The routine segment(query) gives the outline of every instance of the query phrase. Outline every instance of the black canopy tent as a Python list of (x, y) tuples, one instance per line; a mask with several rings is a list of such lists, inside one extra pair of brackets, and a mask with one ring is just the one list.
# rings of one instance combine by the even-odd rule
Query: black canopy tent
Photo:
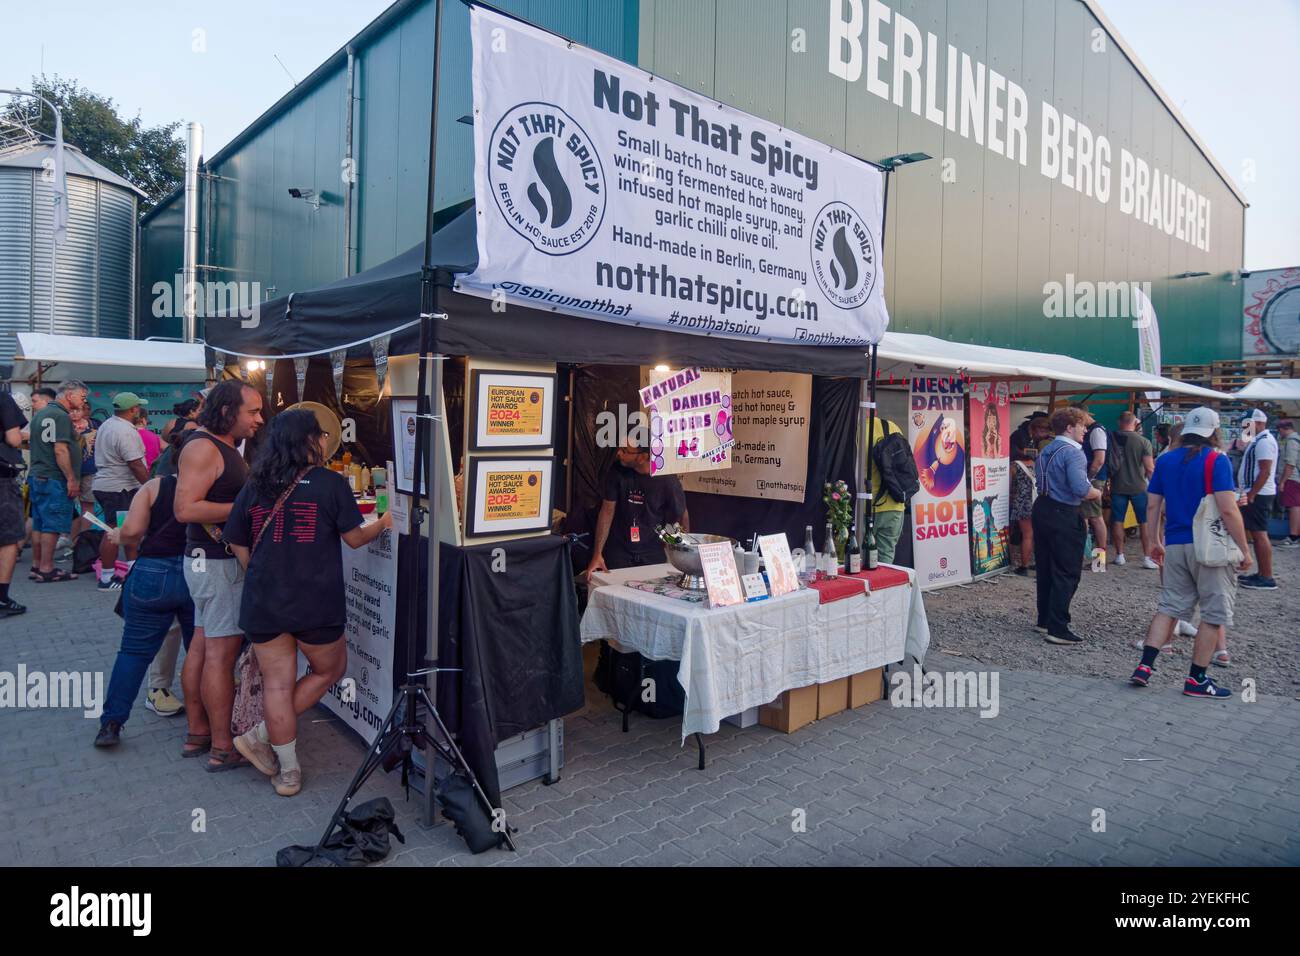
[[(515, 361), (555, 362), (572, 370), (559, 380), (571, 401), (571, 428), (557, 428), (557, 452), (571, 460), (566, 531), (582, 533), (593, 528), (604, 475), (615, 452), (596, 443), (596, 413), (621, 404), (637, 410), (638, 366), (664, 364), (676, 368), (697, 366), (813, 374), (805, 500), (793, 502), (691, 493), (686, 497), (694, 528), (744, 539), (754, 532), (784, 531), (793, 545), (801, 545), (806, 524), (820, 530), (825, 519), (821, 482), (842, 479), (854, 486), (861, 381), (869, 371), (864, 348), (761, 342), (622, 324), (513, 304), (495, 310), (491, 299), (455, 292), (455, 276), (473, 271), (477, 263), (476, 210), (470, 204), (450, 216), (432, 235), (432, 260), (437, 266), (440, 353)], [(582, 705), (580, 661), (559, 634), (576, 629), (576, 608), (543, 582), (557, 577), (556, 557), (580, 569), (591, 554), (552, 537), (550, 547), (537, 540), (517, 542), (510, 556), (511, 567), (537, 566), (533, 588), (521, 587), (519, 576), (488, 573), (479, 545), (451, 550), (438, 575), (448, 599), (440, 603), (438, 660), (445, 667), (464, 667), (464, 673), (438, 675), (438, 699), (449, 726), (461, 735), (463, 751), (494, 804), (500, 805), (493, 751), (498, 741)], [(254, 324), (233, 316), (206, 319), (207, 346), (212, 352), (269, 362), (313, 356), (299, 400), (317, 400), (358, 421), (358, 451), (375, 453), (390, 442), (387, 410), (381, 409), (369, 369), (373, 356), (369, 342), (388, 333), (388, 356), (418, 353), (424, 245), (356, 275), (264, 303)], [(350, 360), (344, 374), (345, 408), (337, 400), (325, 355), (345, 347)], [(417, 561), (424, 581), (425, 549), (402, 537), (398, 562)], [(393, 674), (406, 674), (404, 620), (398, 615)], [(522, 671), (546, 678), (528, 695), (515, 694)], [(527, 608), (506, 635), (493, 623), (511, 617), (501, 610)], [(294, 377), (281, 365), (275, 373), (276, 392)], [(406, 604), (399, 578), (398, 607)]]
[[(470, 204), (433, 233), (433, 261), (439, 265), (439, 310), (449, 317), (439, 325), (440, 350), (447, 354), (570, 364), (709, 366), (762, 371), (804, 372), (822, 376), (866, 377), (867, 361), (863, 347), (806, 346), (741, 340), (684, 331), (676, 332), (575, 316), (513, 304), (498, 312), (490, 299), (454, 292), (454, 275), (470, 272), (477, 266), (476, 209)], [(230, 354), (258, 358), (322, 353), (352, 345), (364, 352), (366, 341), (391, 330), (390, 355), (416, 353), (423, 243), (386, 262), (313, 290), (293, 293), (262, 304), (257, 323), (248, 327), (237, 317), (207, 319), (207, 345)]]

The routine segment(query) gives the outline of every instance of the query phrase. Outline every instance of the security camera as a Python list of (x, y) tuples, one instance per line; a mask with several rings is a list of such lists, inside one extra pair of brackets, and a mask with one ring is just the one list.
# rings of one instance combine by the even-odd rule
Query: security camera
[(322, 200), (313, 188), (299, 187), (288, 187), (288, 192), (292, 198), (304, 200), (316, 210), (319, 210)]

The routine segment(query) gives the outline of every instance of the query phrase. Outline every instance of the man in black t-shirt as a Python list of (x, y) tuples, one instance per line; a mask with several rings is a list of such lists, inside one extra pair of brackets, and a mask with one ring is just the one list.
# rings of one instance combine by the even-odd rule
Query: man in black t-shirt
[(655, 534), (656, 526), (676, 522), (688, 530), (688, 515), (681, 482), (673, 475), (651, 475), (649, 450), (630, 440), (617, 451), (618, 461), (610, 470), (605, 481), (595, 535), (593, 556), (586, 573), (619, 568), (663, 563), (666, 559), (663, 547)]
[(22, 429), (29, 425), (27, 420), (10, 393), (0, 393), (0, 618), (24, 613), (26, 608), (10, 598), (9, 591), (21, 543), (26, 535), (22, 496), (17, 480), (22, 468)]

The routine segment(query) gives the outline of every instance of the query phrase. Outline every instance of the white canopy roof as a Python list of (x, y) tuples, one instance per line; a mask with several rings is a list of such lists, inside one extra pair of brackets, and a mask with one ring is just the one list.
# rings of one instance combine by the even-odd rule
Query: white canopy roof
[(918, 367), (992, 374), (1014, 379), (1056, 381), (1141, 391), (1159, 391), (1221, 401), (1232, 400), (1232, 395), (1133, 369), (1121, 369), (1097, 365), (1061, 355), (952, 342), (926, 335), (887, 331), (878, 346), (878, 370), (900, 377), (912, 377)]
[(1276, 379), (1254, 378), (1249, 384), (1235, 393), (1233, 398), (1244, 401), (1254, 401), (1278, 403), (1300, 402), (1300, 379)]
[(44, 383), (78, 380), (96, 383), (120, 382), (139, 383), (184, 383), (204, 381), (207, 375), (203, 344), (130, 340), (33, 332), (19, 332), (11, 377), (15, 380), (34, 380), (39, 370)]

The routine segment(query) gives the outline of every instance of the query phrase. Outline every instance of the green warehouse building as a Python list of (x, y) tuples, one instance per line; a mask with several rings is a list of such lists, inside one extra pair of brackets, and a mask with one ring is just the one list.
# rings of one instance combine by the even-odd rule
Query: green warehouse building
[[(1165, 365), (1241, 357), (1241, 280), (1246, 200), (1092, 0), (501, 0), (497, 7), (675, 82), (869, 160), (922, 152), (932, 159), (898, 168), (890, 190), (885, 255), (885, 286), (893, 328), (957, 341), (1061, 353), (1112, 366), (1138, 367), (1138, 333), (1118, 291), (1142, 283), (1158, 313)], [(435, 0), (399, 0), (205, 163), (199, 180), (197, 260), (200, 281), (253, 283), (262, 299), (310, 288), (381, 263), (421, 241), (425, 207), (435, 18)], [(439, 209), (457, 207), (473, 196), (468, 8), (449, 0), (444, 5), (437, 172)], [(184, 199), (180, 190), (141, 220), (137, 335), (180, 336), (177, 296), (182, 259)]]

